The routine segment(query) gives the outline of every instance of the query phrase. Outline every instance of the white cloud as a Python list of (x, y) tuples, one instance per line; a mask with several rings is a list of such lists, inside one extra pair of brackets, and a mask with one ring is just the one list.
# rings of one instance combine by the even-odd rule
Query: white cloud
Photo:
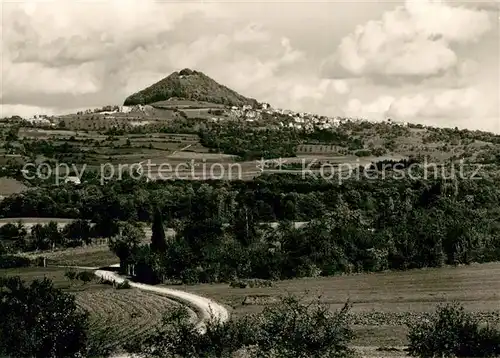
[(4, 70), (2, 78), (3, 83), (2, 88), (2, 98), (5, 94), (16, 93), (38, 93), (40, 92), (48, 94), (68, 93), (74, 95), (97, 92), (100, 88), (100, 80), (96, 77), (95, 66), (87, 63), (60, 68), (46, 68), (38, 63), (28, 62), (26, 63), (19, 63), (12, 67), (10, 65), (6, 68), (4, 62)]
[(44, 107), (24, 105), (5, 105), (1, 104), (0, 107), (0, 117), (9, 117), (17, 115), (23, 118), (31, 118), (37, 115), (46, 115), (50, 116), (55, 115), (61, 115), (67, 113), (75, 113), (79, 111), (83, 111), (89, 108), (74, 108), (69, 111), (58, 108), (48, 107)]
[(416, 119), (420, 117), (429, 118), (441, 118), (448, 119), (461, 118), (466, 119), (468, 118), (472, 120), (492, 116), (498, 113), (490, 101), (485, 101), (485, 94), (477, 88), (473, 87), (466, 87), (468, 88), (451, 89), (436, 93), (432, 95), (419, 95), (402, 97), (393, 102), (388, 112), (388, 115), (398, 117)]
[[(243, 94), (284, 108), (335, 115), (343, 114), (341, 109), (377, 120), (389, 113), (407, 118), (432, 118), (440, 125), (439, 118), (453, 121), (452, 116), (484, 115), (484, 122), (494, 117), (494, 110), (478, 110), (498, 106), (498, 86), (492, 80), (498, 73), (498, 54), (489, 48), (499, 45), (498, 37), (484, 46), (484, 37), (491, 36), (492, 14), (469, 5), (463, 6), (431, 1), (406, 2), (405, 6), (386, 11), (397, 4), (373, 2), (361, 11), (346, 3), (332, 1), (328, 4), (292, 4), (282, 5), (245, 2), (238, 5), (221, 2), (207, 3), (141, 0), (115, 1), (45, 1), (33, 6), (34, 1), (27, 0), (17, 3), (3, 2), (1, 7), (3, 22), (0, 27), (2, 42), (0, 55), (3, 60), (1, 95), (4, 113), (39, 113), (59, 113), (65, 108), (97, 107), (107, 104), (121, 104), (125, 97), (159, 80), (174, 71), (187, 67), (202, 71), (219, 82)], [(331, 59), (327, 79), (319, 75), (321, 62), (337, 48)], [(361, 24), (349, 35), (354, 17)], [(478, 78), (490, 86), (480, 86)], [(473, 48), (463, 46), (470, 43), (478, 45)], [(380, 21), (368, 21), (382, 15)], [(464, 88), (476, 88), (474, 93)]]
[(360, 84), (352, 89), (349, 99), (342, 107), (346, 115), (378, 120), (390, 117), (400, 120), (425, 121), (444, 126), (466, 125), (498, 131), (500, 94), (499, 84), (498, 53), (500, 43), (494, 22), (498, 25), (498, 16), (473, 5), (430, 0), (407, 0), (404, 6), (385, 12), (379, 21), (372, 20), (356, 28), (354, 32), (343, 38), (336, 50), (323, 64), (323, 73), (330, 78), (359, 78)]
[(351, 116), (362, 117), (373, 119), (383, 119), (390, 118), (400, 121), (409, 121), (416, 122), (433, 120), (437, 125), (448, 126), (466, 123), (470, 127), (483, 128), (498, 131), (498, 124), (500, 120), (498, 103), (494, 101), (495, 93), (488, 94), (476, 87), (469, 87), (465, 88), (436, 90), (432, 93), (418, 93), (400, 96), (383, 95), (371, 101), (363, 102), (356, 98), (350, 100), (344, 108), (345, 113)]
[[(7, 20), (1, 25), (5, 34), (2, 97), (10, 103), (31, 93), (39, 96), (74, 95), (94, 95), (97, 99), (101, 93), (113, 94), (113, 101), (123, 101), (126, 96), (159, 80), (174, 71), (187, 67), (203, 71), (218, 81), (247, 95), (260, 96), (283, 77), (287, 78), (289, 68), (302, 65), (306, 60), (305, 54), (294, 48), (291, 40), (280, 34), (272, 34), (257, 22), (238, 24), (228, 14), (229, 10), (222, 4), (171, 3), (146, 1), (83, 3), (68, 1), (34, 6), (30, 3), (18, 4), (4, 4), (4, 10)], [(273, 101), (273, 96), (262, 100)], [(58, 5), (58, 12), (52, 11)]]
[(209, 5), (200, 7), (195, 4), (163, 3), (144, 1), (138, 6), (137, 2), (131, 1), (123, 3), (114, 1), (97, 2), (54, 1), (41, 3), (28, 2), (18, 3), (2, 3), (2, 89), (2, 97), (18, 97), (28, 93), (49, 94), (73, 94), (98, 93), (106, 85), (107, 77), (119, 71), (114, 66), (119, 63), (118, 59), (138, 48), (164, 42), (161, 37), (176, 27), (186, 14), (193, 14), (199, 11), (211, 14), (215, 6)]
[(386, 12), (380, 21), (370, 21), (364, 25), (358, 26), (353, 33), (343, 38), (335, 54), (324, 63), (324, 70), (329, 77), (374, 76), (416, 76), (423, 77), (439, 75), (446, 71), (455, 67), (458, 63), (457, 56), (452, 47), (454, 43), (462, 44), (476, 41), (483, 35), (490, 30), (492, 26), (488, 12), (462, 7), (450, 6), (440, 1), (428, 0), (407, 0), (404, 7), (399, 7), (394, 10)]
[(360, 118), (364, 118), (375, 121), (385, 120), (387, 116), (387, 112), (394, 101), (394, 98), (390, 96), (382, 96), (371, 102), (363, 103), (357, 98), (353, 98), (348, 101), (346, 107), (345, 105), (343, 109), (345, 114), (350, 117)]
[(329, 96), (334, 96), (338, 94), (344, 94), (348, 93), (348, 87), (345, 81), (319, 80), (321, 81), (315, 81), (310, 84), (296, 84), (291, 86), (292, 98), (294, 100), (299, 100), (307, 98), (318, 100), (322, 100)]
[(476, 41), (492, 27), (489, 16), (486, 12), (463, 7), (453, 7), (439, 0), (406, 0), (405, 7), (411, 19), (410, 26), (414, 26), (414, 31), (429, 38), (433, 36), (442, 36), (445, 41), (452, 42), (463, 42)]

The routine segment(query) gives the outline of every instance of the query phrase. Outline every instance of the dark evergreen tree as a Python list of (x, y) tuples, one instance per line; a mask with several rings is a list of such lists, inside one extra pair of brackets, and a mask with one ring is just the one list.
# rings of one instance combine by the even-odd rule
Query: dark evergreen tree
[(233, 226), (233, 231), (238, 241), (242, 243), (243, 245), (248, 246), (254, 242), (257, 238), (257, 224), (254, 219), (254, 215), (252, 211), (245, 205), (237, 210), (234, 221)]
[(154, 214), (152, 229), (151, 245), (150, 246), (152, 251), (157, 252), (167, 252), (167, 245), (164, 226), (163, 225), (163, 219), (161, 211), (157, 207)]

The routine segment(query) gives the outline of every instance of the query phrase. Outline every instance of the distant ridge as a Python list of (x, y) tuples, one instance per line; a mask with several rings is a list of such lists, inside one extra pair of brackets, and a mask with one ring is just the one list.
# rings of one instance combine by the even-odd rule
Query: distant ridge
[(178, 72), (174, 72), (167, 77), (152, 85), (142, 90), (127, 97), (124, 102), (124, 106), (141, 105), (145, 105), (167, 100), (172, 99), (182, 99), (234, 106), (250, 105), (255, 106), (259, 103), (254, 99), (245, 97), (232, 90), (227, 87), (220, 84), (206, 75), (204, 73), (186, 68)]

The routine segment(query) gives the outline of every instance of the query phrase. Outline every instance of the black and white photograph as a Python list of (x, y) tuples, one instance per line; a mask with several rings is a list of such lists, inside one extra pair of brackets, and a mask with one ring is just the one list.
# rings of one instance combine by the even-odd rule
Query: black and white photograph
[(500, 0), (219, 0), (0, 0), (0, 358), (500, 358)]

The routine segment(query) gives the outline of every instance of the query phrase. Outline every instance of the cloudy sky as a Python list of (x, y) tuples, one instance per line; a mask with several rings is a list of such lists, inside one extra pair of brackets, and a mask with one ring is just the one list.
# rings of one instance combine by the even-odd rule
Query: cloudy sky
[(32, 115), (36, 113), (56, 114), (111, 104), (122, 104), (126, 96), (182, 68), (201, 70), (211, 77), (243, 94), (279, 107), (328, 115), (346, 115), (378, 120), (385, 118), (444, 126), (456, 126), (500, 132), (499, 104), (500, 54), (499, 3), (451, 0), (357, 1), (179, 1), (118, 0), (2, 1), (1, 54), (2, 63), (1, 82), (2, 115)]

